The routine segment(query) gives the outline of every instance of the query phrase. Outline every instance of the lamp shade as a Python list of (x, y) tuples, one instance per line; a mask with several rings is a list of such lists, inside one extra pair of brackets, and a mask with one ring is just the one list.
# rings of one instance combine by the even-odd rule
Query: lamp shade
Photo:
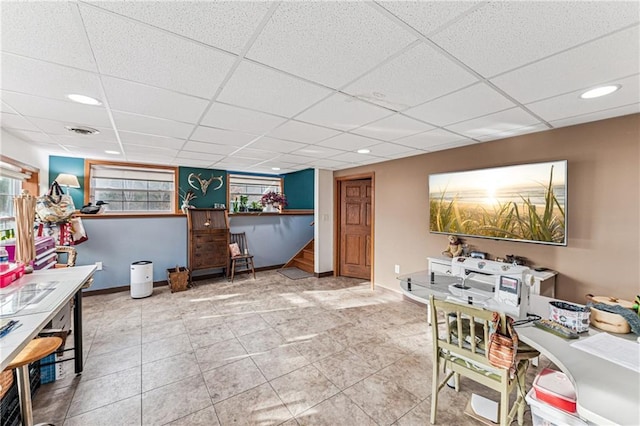
[(55, 180), (59, 185), (64, 186), (71, 188), (80, 188), (80, 185), (78, 180), (76, 176), (75, 175), (60, 173)]

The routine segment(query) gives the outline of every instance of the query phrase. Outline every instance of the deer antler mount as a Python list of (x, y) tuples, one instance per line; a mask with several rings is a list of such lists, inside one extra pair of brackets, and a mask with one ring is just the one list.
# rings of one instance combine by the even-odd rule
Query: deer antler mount
[[(209, 185), (215, 180), (219, 181), (219, 185), (213, 189), (216, 190), (222, 187), (223, 181), (223, 176), (211, 176), (211, 179), (206, 180), (200, 177), (200, 174), (190, 173), (188, 177), (188, 184), (193, 188), (201, 191), (203, 195), (206, 195)], [(198, 186), (194, 185), (194, 180), (198, 182)]]

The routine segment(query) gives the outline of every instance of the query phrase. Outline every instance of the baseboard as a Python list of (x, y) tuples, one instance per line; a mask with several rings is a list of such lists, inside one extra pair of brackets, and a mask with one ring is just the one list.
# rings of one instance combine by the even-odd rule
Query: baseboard
[(326, 272), (318, 273), (314, 273), (314, 276), (317, 278), (323, 278), (325, 277), (334, 276), (334, 271), (328, 271)]
[[(91, 296), (130, 291), (130, 285), (126, 285), (124, 286), (120, 286), (94, 290), (84, 290), (82, 293), (83, 296)], [(217, 278), (225, 277), (224, 272), (215, 273), (192, 276), (192, 281), (200, 281)], [(279, 269), (285, 265), (281, 264), (279, 265), (275, 265), (257, 268), (255, 268), (255, 272), (260, 272)], [(168, 286), (168, 282), (165, 280), (157, 281), (153, 283), (153, 288), (165, 286)]]

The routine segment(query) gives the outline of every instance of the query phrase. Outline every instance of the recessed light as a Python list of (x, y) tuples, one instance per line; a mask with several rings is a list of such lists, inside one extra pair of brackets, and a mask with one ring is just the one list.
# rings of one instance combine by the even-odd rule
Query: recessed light
[(359, 149), (358, 148), (357, 153), (362, 154), (367, 154), (371, 152), (369, 149)]
[(108, 154), (114, 155), (118, 155), (121, 153), (118, 151), (110, 150), (106, 150), (105, 153)]
[(90, 96), (83, 95), (79, 95), (74, 93), (72, 93), (66, 96), (74, 102), (76, 102), (87, 105), (102, 105), (102, 102), (101, 102), (97, 99)]
[(275, 171), (278, 171), (282, 169), (279, 167), (272, 167), (271, 169)]
[(583, 99), (590, 99), (599, 97), (607, 95), (612, 93), (620, 89), (622, 85), (606, 85), (608, 86), (603, 86), (588, 90), (579, 96)]

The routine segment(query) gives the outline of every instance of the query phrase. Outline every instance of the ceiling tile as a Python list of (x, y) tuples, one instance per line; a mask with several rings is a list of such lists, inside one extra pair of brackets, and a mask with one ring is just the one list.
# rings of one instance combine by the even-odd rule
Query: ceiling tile
[(217, 129), (203, 126), (198, 126), (191, 139), (197, 141), (215, 143), (236, 146), (243, 146), (257, 138), (253, 135), (239, 132)]
[(226, 145), (211, 143), (192, 141), (188, 141), (183, 148), (184, 151), (200, 152), (209, 153), (214, 153), (220, 155), (228, 155), (238, 150), (239, 148), (238, 146)]
[(307, 164), (315, 160), (308, 156), (293, 154), (283, 154), (274, 159), (273, 161), (280, 161), (293, 164)]
[(153, 147), (179, 149), (185, 144), (185, 140), (181, 139), (144, 134), (119, 130), (119, 135), (123, 144), (130, 144)]
[(111, 127), (107, 113), (104, 107), (83, 105), (69, 101), (63, 101), (29, 95), (15, 93), (2, 91), (2, 98), (5, 103), (24, 116), (43, 118), (53, 120), (78, 123), (87, 126)]
[(379, 1), (376, 2), (413, 28), (426, 36), (440, 27), (453, 20), (479, 4), (484, 3), (481, 1)]
[(315, 160), (308, 165), (311, 167), (325, 169), (334, 170), (338, 170), (342, 168), (348, 167), (350, 163), (328, 159), (318, 159), (320, 160)]
[[(90, 139), (83, 139), (83, 137), (76, 135), (71, 135), (67, 136), (56, 136), (53, 138), (76, 156), (82, 156), (83, 153), (90, 152), (95, 155), (96, 154), (105, 155), (104, 150), (109, 150), (120, 151), (120, 147), (116, 141), (109, 142), (101, 141), (97, 141)], [(95, 158), (94, 156), (89, 158)]]
[(338, 155), (330, 158), (337, 161), (343, 161), (348, 163), (361, 164), (367, 164), (380, 161), (384, 161), (386, 158), (377, 157), (372, 155), (366, 154), (359, 154), (355, 152), (346, 152)]
[(333, 88), (338, 88), (359, 76), (394, 53), (400, 50), (415, 40), (414, 36), (400, 28), (364, 2), (282, 2), (248, 53), (249, 58), (326, 85)]
[(361, 135), (383, 140), (388, 141), (433, 129), (433, 126), (426, 124), (399, 114), (396, 114), (353, 130), (352, 133), (356, 133)]
[(395, 154), (390, 154), (385, 156), (386, 158), (391, 159), (396, 159), (409, 157), (418, 155), (422, 155), (432, 150), (430, 149), (429, 151), (425, 150), (413, 149), (409, 149), (411, 150)]
[(2, 53), (2, 66), (1, 81), (2, 89), (17, 92), (62, 100), (68, 100), (65, 95), (72, 94), (81, 94), (98, 99), (102, 98), (99, 78), (97, 74), (23, 57)]
[(194, 126), (189, 124), (157, 118), (120, 112), (113, 112), (113, 116), (118, 130), (123, 130), (132, 132), (143, 133), (160, 136), (184, 139), (188, 137)]
[(510, 108), (515, 107), (514, 103), (483, 83), (479, 83), (475, 85), (416, 107), (404, 112), (404, 114), (432, 123), (439, 126), (443, 126), (457, 122), (466, 120)]
[[(274, 162), (265, 162), (267, 163), (262, 163), (258, 165), (253, 166), (251, 169), (252, 172), (264, 174), (272, 174), (276, 173), (280, 174), (289, 173), (299, 170), (303, 166), (286, 165)], [(271, 167), (278, 167), (280, 170), (274, 171)]]
[(622, 85), (621, 89), (609, 95), (598, 98), (588, 99), (582, 99), (578, 96), (584, 91), (580, 90), (556, 97), (529, 104), (526, 106), (532, 111), (547, 121), (553, 121), (562, 119), (609, 109), (623, 105), (628, 105), (640, 102), (640, 74), (623, 79), (617, 80), (614, 83)]
[(353, 151), (374, 145), (379, 144), (379, 141), (361, 136), (347, 133), (342, 133), (342, 134), (318, 143), (317, 146), (321, 146), (344, 150), (345, 151)]
[(542, 1), (510, 2), (489, 2), (484, 6), (475, 10), (431, 38), (439, 45), (482, 75), (490, 77), (572, 47), (590, 39), (594, 39), (639, 21), (639, 2), (591, 1), (558, 1), (554, 2)]
[(296, 142), (286, 141), (278, 139), (267, 137), (262, 137), (250, 145), (250, 148), (266, 150), (273, 152), (281, 153), (290, 152), (295, 150), (300, 149), (306, 146), (306, 144)]
[(197, 123), (209, 101), (170, 91), (110, 77), (103, 77), (103, 81), (110, 108), (115, 110), (192, 123)]
[(563, 119), (551, 121), (550, 124), (556, 128), (594, 121), (632, 114), (640, 113), (640, 103), (604, 110)]
[(128, 153), (127, 151), (126, 157), (128, 161), (139, 163), (154, 164), (172, 164), (176, 157), (174, 156), (168, 156), (156, 154), (155, 152), (147, 153)]
[(442, 129), (436, 129), (426, 132), (414, 135), (394, 141), (394, 143), (399, 144), (418, 149), (426, 150), (430, 150), (432, 146), (442, 145), (442, 144), (455, 142), (466, 139), (465, 137), (452, 133)]
[(420, 44), (391, 61), (385, 64), (346, 87), (343, 91), (357, 97), (397, 111), (403, 110), (471, 84), (477, 81), (476, 77), (426, 44)]
[(211, 98), (233, 64), (234, 57), (179, 37), (132, 22), (81, 4), (81, 11), (95, 56), (101, 73), (206, 98)]
[(251, 148), (242, 148), (231, 155), (231, 159), (238, 157), (249, 158), (262, 161), (271, 159), (276, 157), (279, 155), (277, 152), (267, 151), (257, 149), (253, 149), (251, 144)]
[(306, 143), (315, 143), (333, 136), (338, 135), (339, 131), (305, 123), (293, 120), (290, 120), (281, 126), (270, 132), (269, 136)]
[(6, 132), (18, 138), (28, 142), (52, 144), (56, 141), (44, 133), (37, 131), (32, 131), (19, 129), (3, 128)]
[(287, 75), (260, 65), (243, 61), (228, 82), (219, 96), (218, 100), (232, 104), (246, 107), (287, 117), (291, 117), (333, 92), (329, 89), (324, 88)]
[(340, 93), (336, 93), (327, 99), (323, 101), (296, 117), (300, 120), (326, 126), (332, 128), (344, 130), (349, 130), (377, 120), (392, 114), (390, 111), (361, 101), (349, 96), (344, 95)]
[(640, 28), (636, 26), (551, 57), (492, 79), (492, 82), (522, 103), (526, 103), (593, 86), (594, 83), (608, 81), (614, 76), (623, 77), (640, 73)]
[(279, 117), (216, 102), (211, 107), (200, 124), (224, 129), (242, 131), (259, 135), (269, 131), (285, 121), (286, 119)]
[(2, 112), (0, 115), (0, 121), (1, 127), (6, 129), (9, 128), (21, 130), (35, 131), (36, 132), (41, 130), (20, 115)]
[(476, 137), (478, 140), (483, 142), (486, 141), (496, 140), (505, 138), (548, 130), (550, 128), (546, 125), (541, 123), (542, 124), (535, 124), (528, 126), (521, 127), (501, 132)]
[(240, 169), (245, 167), (249, 167), (253, 166), (262, 162), (264, 160), (259, 160), (251, 158), (237, 157), (228, 157), (225, 159), (215, 163), (215, 169), (225, 169), (231, 171), (235, 170), (237, 171), (241, 171)]
[[(173, 2), (131, 2), (109, 1), (107, 2), (90, 2), (92, 4), (187, 37), (235, 53), (239, 53), (255, 30), (270, 6), (270, 2), (207, 2), (203, 1)], [(233, 31), (228, 30), (233, 27)]]
[(370, 154), (380, 157), (388, 157), (410, 152), (415, 151), (413, 148), (409, 148), (405, 146), (391, 143), (383, 143), (367, 147), (371, 150)]
[(179, 151), (178, 158), (184, 158), (207, 161), (211, 163), (218, 161), (224, 158), (225, 156), (212, 153), (195, 152), (187, 151)]
[(144, 154), (157, 156), (172, 159), (177, 156), (179, 151), (178, 149), (162, 148), (157, 147), (152, 150), (149, 147), (131, 144), (128, 144), (124, 146), (127, 157), (137, 154)]
[(42, 131), (53, 136), (79, 136), (88, 138), (99, 141), (104, 140), (112, 141), (116, 140), (115, 132), (109, 127), (94, 126), (93, 128), (99, 131), (99, 134), (87, 135), (78, 135), (70, 132), (65, 126), (82, 126), (82, 123), (80, 123), (69, 121), (60, 121), (37, 118), (29, 118), (30, 121)]
[(211, 162), (206, 160), (190, 159), (181, 158), (176, 161), (176, 160), (171, 164), (178, 166), (191, 167), (206, 168), (211, 166), (214, 164)]
[(539, 124), (539, 120), (520, 108), (516, 108), (518, 107), (507, 110), (448, 126), (447, 129), (463, 134), (471, 138), (501, 133), (516, 130), (525, 127)]
[(73, 12), (76, 6), (71, 2), (2, 2), (1, 25), (2, 51), (9, 52), (85, 69), (95, 71), (95, 66), (85, 42), (86, 38)]
[(299, 155), (307, 157), (320, 158), (327, 158), (345, 152), (344, 150), (340, 149), (334, 149), (322, 146), (316, 145), (309, 145), (305, 147), (291, 152), (291, 154), (295, 155)]

